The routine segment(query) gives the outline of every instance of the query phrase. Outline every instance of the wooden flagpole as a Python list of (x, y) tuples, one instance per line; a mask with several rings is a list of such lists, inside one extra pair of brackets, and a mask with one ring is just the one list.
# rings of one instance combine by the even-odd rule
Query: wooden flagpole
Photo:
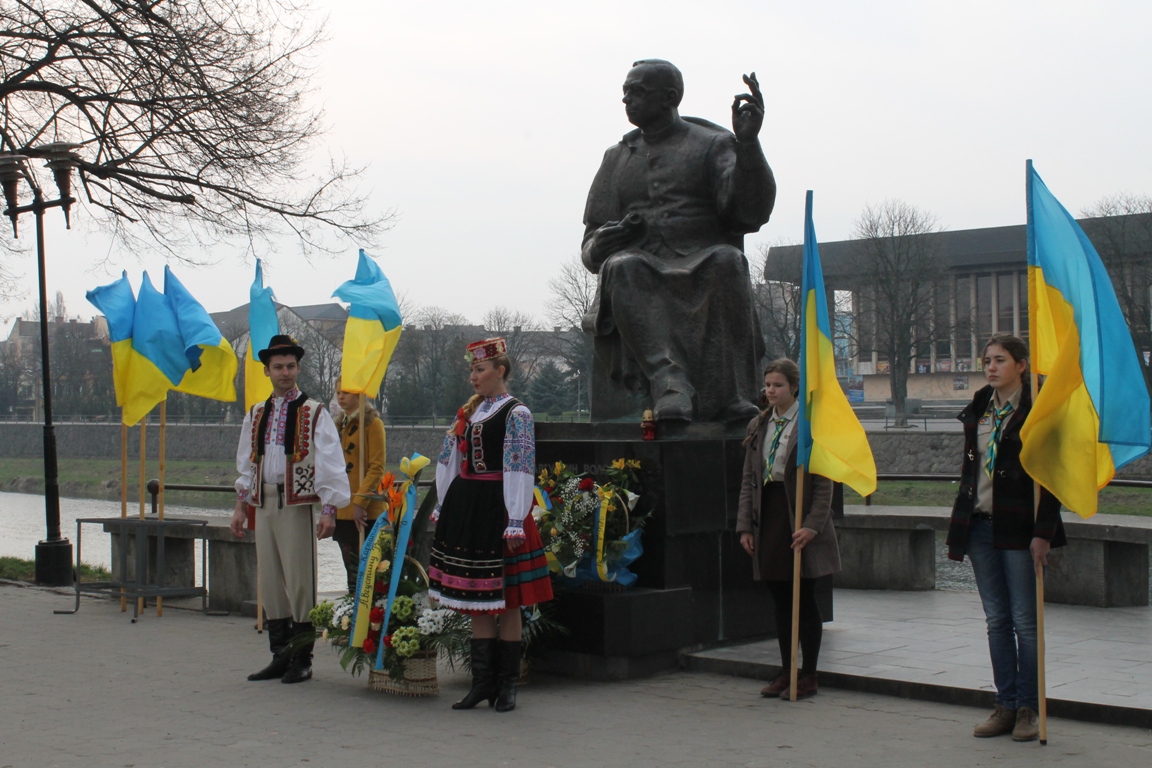
[[(159, 458), (158, 479), (158, 519), (163, 522), (165, 511), (165, 465), (166, 443), (166, 399), (160, 403), (160, 420), (158, 454)], [(156, 615), (161, 618), (163, 614), (163, 596), (158, 596), (156, 602)]]
[[(127, 489), (128, 455), (127, 441), (128, 437), (128, 429), (123, 419), (123, 410), (122, 408), (120, 429), (121, 457), (120, 487), (121, 493), (121, 519), (127, 519)], [(126, 613), (126, 599), (123, 595), (124, 590), (121, 586), (120, 611)], [(127, 547), (127, 541), (121, 541), (121, 546)], [(124, 580), (124, 576), (122, 572), (119, 579)]]
[[(139, 477), (139, 520), (145, 520), (146, 472), (146, 431), (148, 414), (145, 414), (140, 423)], [(145, 598), (137, 598), (137, 613), (142, 613), (145, 606)], [(134, 546), (140, 547), (142, 543), (138, 535)], [(142, 546), (147, 546), (146, 539)], [(137, 589), (142, 585), (137, 584)]]
[[(792, 597), (791, 655), (789, 675), (789, 700), (795, 702), (797, 699), (799, 636), (800, 589), (802, 550), (794, 550)], [(800, 465), (797, 469), (797, 488), (796, 493), (795, 526), (794, 533), (802, 528), (805, 478), (805, 465)]]
[[(1037, 626), (1038, 714), (1039, 741), (1042, 746), (1047, 744), (1046, 662), (1045, 625), (1045, 598), (1043, 565), (1034, 562), (1036, 582)], [(1041, 485), (1034, 479), (1034, 520), (1038, 519), (1041, 491)], [(1034, 404), (1038, 393), (1038, 378), (1034, 372), (1029, 372), (1031, 398)]]
[[(360, 404), (358, 417), (359, 423), (358, 427), (359, 441), (359, 484), (357, 491), (362, 486), (366, 471), (365, 460), (365, 446), (366, 442), (365, 425), (366, 393), (360, 393), (359, 398)], [(362, 552), (365, 538), (364, 529), (359, 529), (359, 551)]]

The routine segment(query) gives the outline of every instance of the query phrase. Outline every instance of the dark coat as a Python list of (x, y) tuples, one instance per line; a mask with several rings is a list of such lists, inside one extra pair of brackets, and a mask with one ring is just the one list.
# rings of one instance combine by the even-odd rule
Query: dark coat
[[(1034, 481), (1022, 468), (1019, 458), (1022, 446), (1020, 431), (1030, 411), (1032, 400), (1026, 386), (1021, 394), (1020, 405), (1002, 428), (993, 477), (993, 543), (996, 548), (1014, 550), (1028, 549), (1033, 538), (1046, 539), (1054, 548), (1066, 545), (1066, 538), (1060, 515), (1060, 503), (1050, 492), (1041, 488), (1038, 516), (1035, 510)], [(960, 488), (953, 508), (948, 535), (949, 559), (962, 561), (966, 552), (970, 521), (976, 503), (978, 475), (983, 469), (984, 458), (977, 450), (977, 428), (993, 396), (993, 388), (989, 385), (976, 392), (972, 401), (957, 417), (962, 422), (965, 439)]]
[[(823, 476), (806, 473), (802, 527), (816, 531), (817, 535), (802, 549), (801, 578), (815, 578), (840, 572), (841, 566), (835, 529), (832, 518), (833, 483)], [(755, 551), (759, 552), (762, 545), (760, 538), (761, 507), (764, 464), (763, 446), (768, 442), (766, 432), (771, 420), (758, 415), (749, 424), (748, 433), (751, 437), (746, 449), (737, 520), (737, 533), (749, 532), (753, 534)], [(788, 500), (790, 527), (795, 532), (795, 497), (797, 482), (797, 429), (792, 429), (784, 449), (787, 460), (784, 485)], [(752, 557), (754, 579), (761, 580), (759, 557)]]

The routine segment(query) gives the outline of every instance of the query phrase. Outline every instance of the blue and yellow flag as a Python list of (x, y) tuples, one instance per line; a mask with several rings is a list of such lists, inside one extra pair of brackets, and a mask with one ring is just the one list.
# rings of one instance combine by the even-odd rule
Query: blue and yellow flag
[(1029, 160), (1027, 164), (1027, 224), (1029, 320), (1033, 372), (1047, 377), (1021, 432), (1022, 448), (1020, 459), (1025, 471), (1060, 500), (1063, 505), (1085, 518), (1097, 513), (1097, 491), (1109, 483), (1120, 467), (1147, 454), (1152, 446), (1149, 394), (1142, 375), (1141, 364), (1109, 276), (1093, 245), (1076, 222), (1045, 186)]
[(174, 389), (189, 394), (225, 402), (234, 402), (236, 398), (235, 380), (238, 367), (237, 357), (229, 342), (223, 336), (202, 305), (194, 298), (166, 265), (165, 270), (165, 296), (174, 313), (177, 327), (188, 368)]
[(257, 356), (259, 351), (267, 348), (272, 337), (280, 333), (278, 317), (271, 288), (263, 285), (262, 264), (258, 258), (256, 265), (255, 278), (251, 286), (248, 318), (249, 322), (249, 336), (248, 347), (245, 359), (245, 409), (249, 412), (255, 404), (267, 400), (273, 389), (270, 378), (264, 374), (264, 366)]
[(167, 396), (167, 392), (179, 384), (188, 366), (174, 312), (166, 296), (155, 289), (145, 271), (137, 298), (133, 321), (132, 354), (128, 370), (128, 395), (123, 406), (123, 421), (130, 426), (136, 424)]
[(131, 362), (133, 326), (136, 300), (125, 270), (121, 278), (107, 285), (101, 286), (87, 292), (85, 297), (102, 312), (106, 319), (109, 332), (115, 394), (117, 406), (124, 407), (129, 395), (129, 367)]
[(801, 291), (803, 316), (801, 326), (800, 383), (800, 407), (798, 411), (798, 466), (806, 465), (809, 472), (849, 486), (863, 497), (876, 491), (877, 475), (873, 456), (865, 433), (837, 379), (826, 294), (812, 217), (813, 193), (808, 190), (806, 201), (803, 275)]
[(343, 348), (341, 386), (344, 391), (367, 394), (371, 397), (377, 396), (389, 362), (401, 334), (402, 320), (396, 298), (390, 283), (376, 263), (360, 249), (356, 278), (341, 285), (332, 295), (351, 304), (345, 331)]

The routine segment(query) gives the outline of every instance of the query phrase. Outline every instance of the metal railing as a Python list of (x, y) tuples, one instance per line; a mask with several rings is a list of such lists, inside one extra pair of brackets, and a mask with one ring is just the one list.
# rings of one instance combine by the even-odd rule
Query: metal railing
[[(882, 473), (877, 475), (877, 481), (953, 482), (959, 482), (962, 477), (958, 474), (940, 474), (924, 473), (920, 474), (910, 473)], [(1108, 486), (1152, 489), (1152, 480), (1128, 479), (1117, 478), (1110, 482)], [(865, 506), (871, 506), (871, 495), (865, 497)]]
[[(182, 491), (216, 493), (227, 493), (235, 496), (236, 490), (234, 486), (230, 485), (166, 484), (164, 487), (165, 491)], [(151, 514), (158, 515), (159, 478), (150, 479), (146, 486), (151, 498)], [(417, 488), (429, 488), (434, 481), (418, 481)], [(395, 485), (400, 486), (401, 481), (397, 481)]]

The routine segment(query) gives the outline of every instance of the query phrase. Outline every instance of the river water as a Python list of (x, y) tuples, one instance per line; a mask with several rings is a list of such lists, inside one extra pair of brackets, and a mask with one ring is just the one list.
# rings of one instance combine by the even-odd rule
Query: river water
[[(34, 559), (36, 544), (46, 537), (44, 496), (29, 494), (0, 493), (0, 556)], [(120, 502), (86, 499), (60, 498), (62, 534), (76, 545), (76, 518), (117, 517), (121, 514)], [(321, 592), (345, 592), (347, 582), (338, 546), (330, 539), (318, 543), (318, 587)], [(111, 568), (111, 538), (99, 525), (85, 524), (83, 534), (83, 563)], [(181, 506), (165, 504), (165, 517), (228, 518), (232, 510)], [(196, 556), (197, 581), (201, 584), (200, 564), (201, 560), (200, 543), (197, 543)], [(135, 517), (139, 514), (138, 504), (129, 504), (128, 514)]]

